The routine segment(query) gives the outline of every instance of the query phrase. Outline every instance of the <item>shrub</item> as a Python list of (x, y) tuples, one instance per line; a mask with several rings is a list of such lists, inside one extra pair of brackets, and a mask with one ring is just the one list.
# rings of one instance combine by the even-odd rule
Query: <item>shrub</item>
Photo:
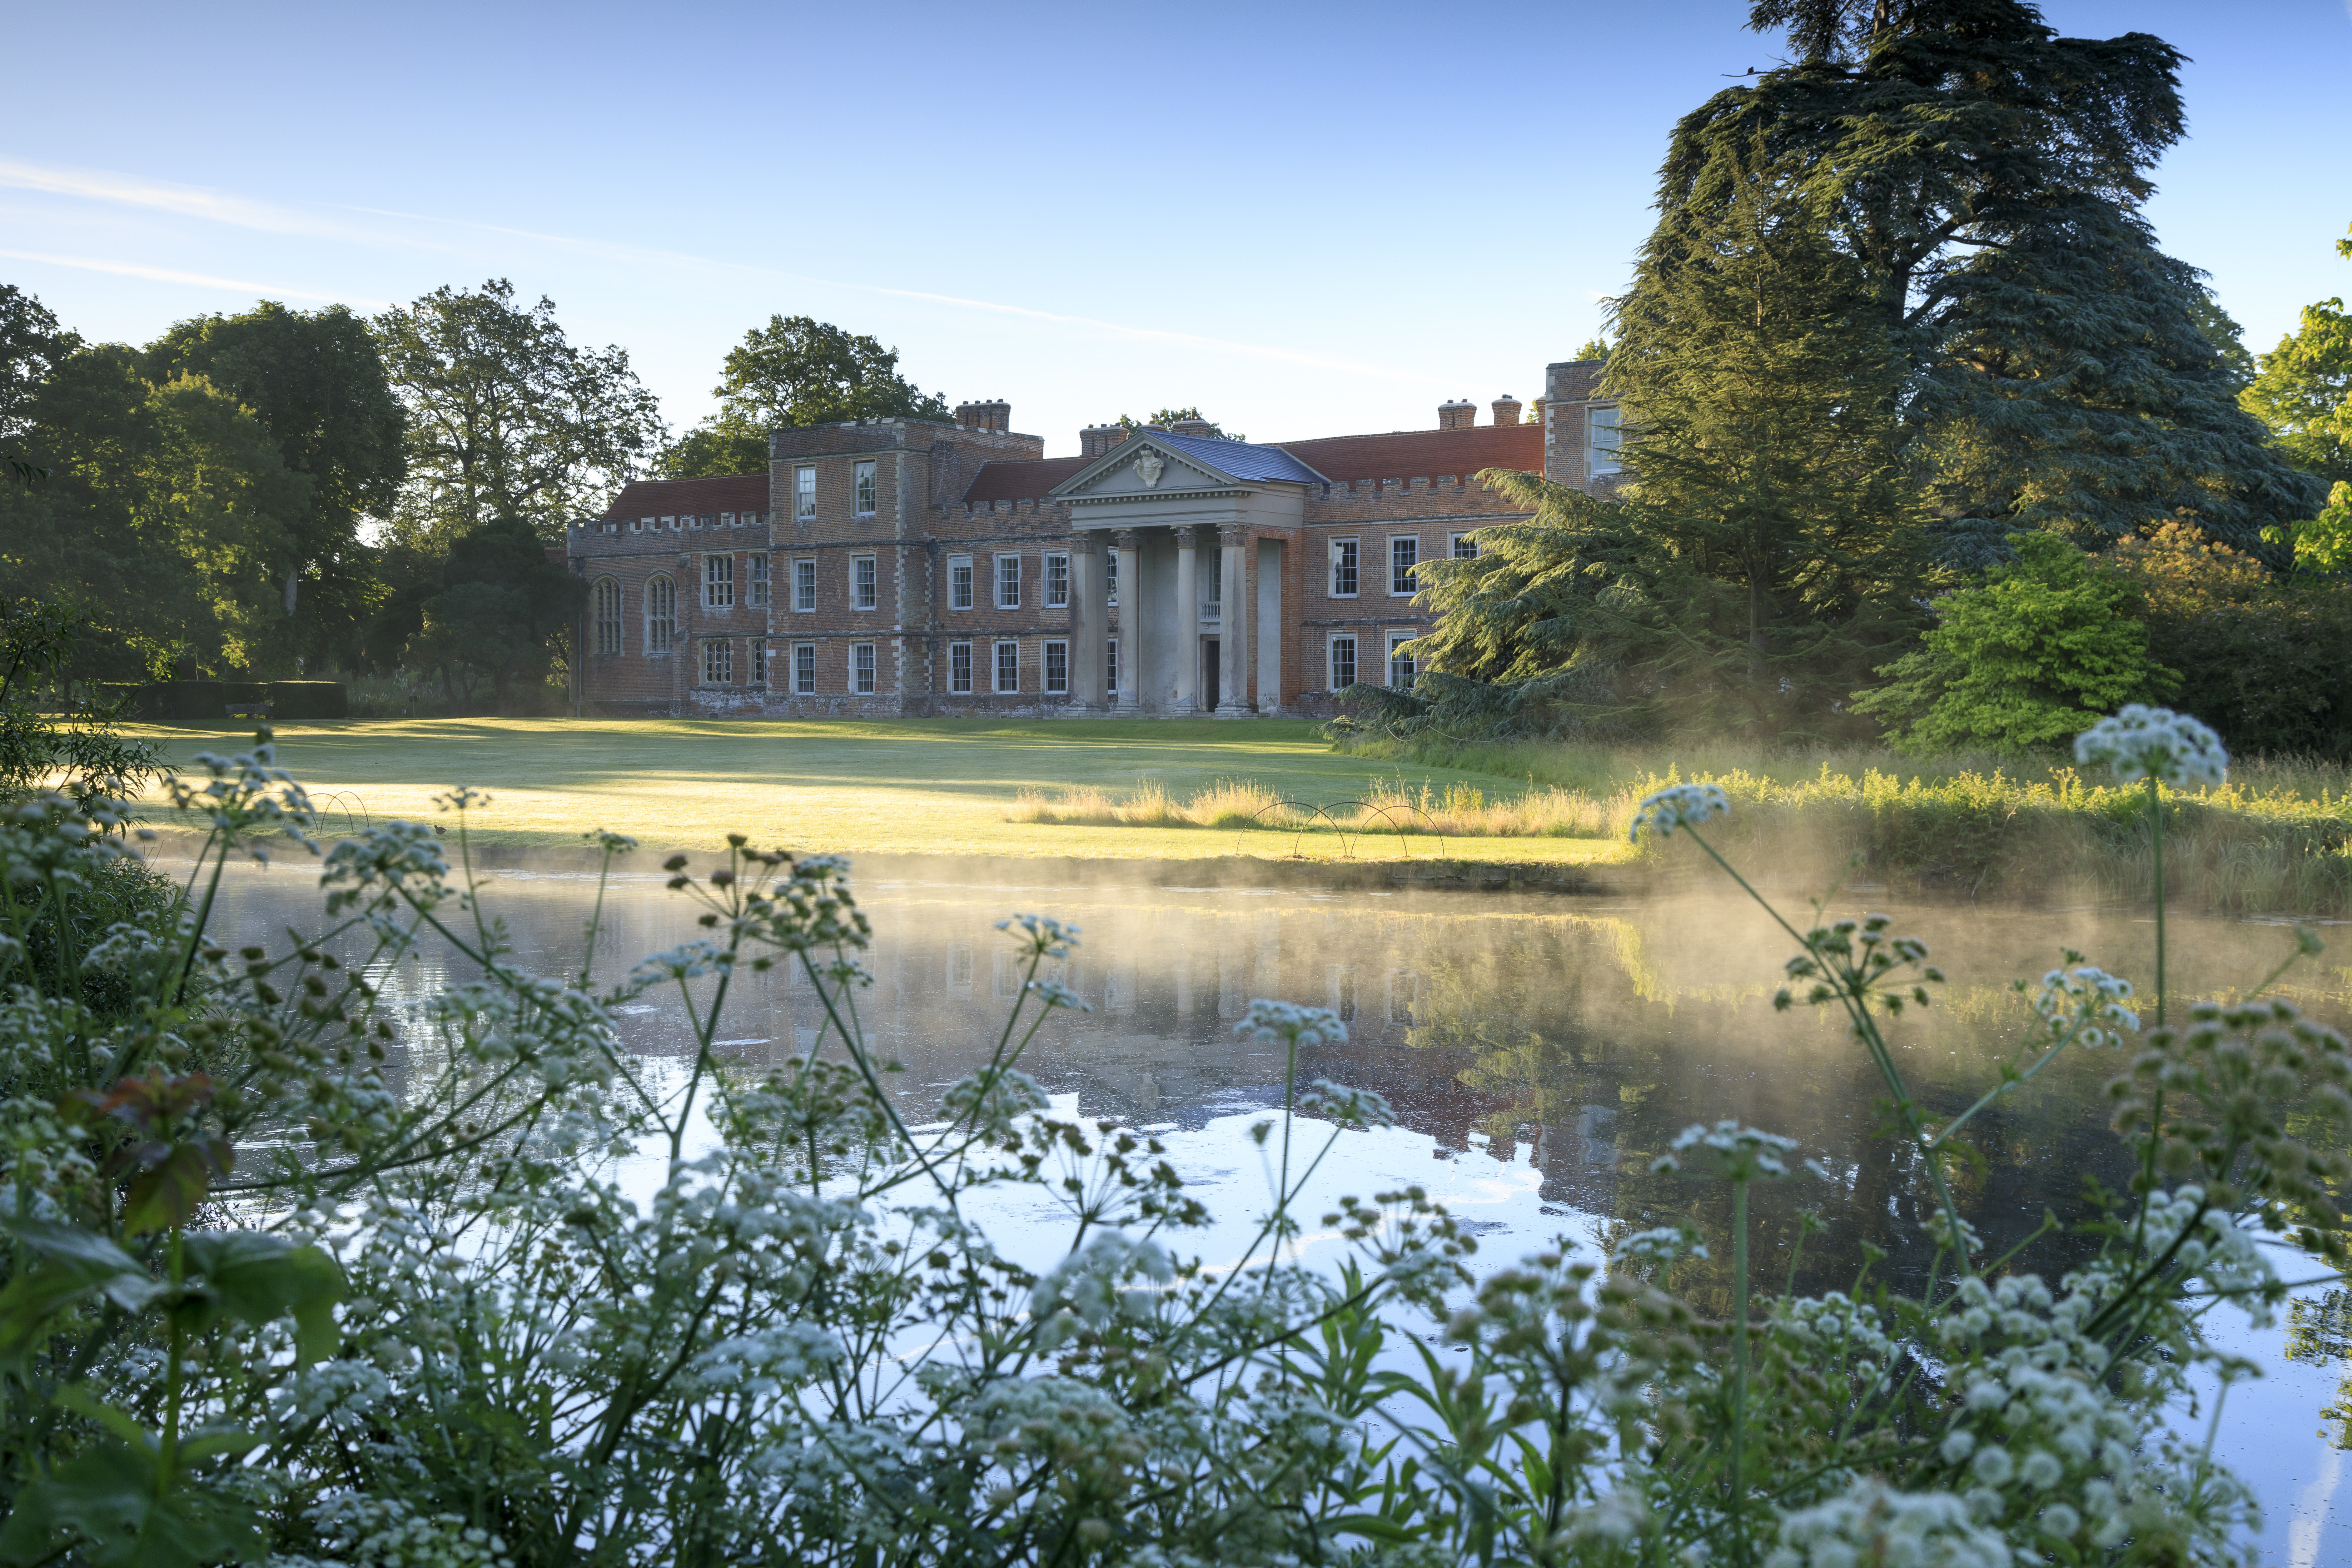
[(1854, 708), (1895, 721), (1887, 738), (1909, 749), (1983, 748), (2011, 752), (2054, 745), (2127, 701), (2170, 693), (2179, 677), (2152, 659), (2132, 589), (2095, 568), (2084, 552), (2052, 533), (2011, 534), (2015, 562), (1990, 568), (1984, 586), (1954, 591), (1937, 603), (1937, 624), (1924, 635), (1922, 647), (1878, 670), (1888, 683), (1855, 697)]
[(2210, 720), (2234, 752), (2352, 755), (2352, 675), (2341, 652), (2352, 640), (2352, 602), (2337, 584), (2308, 576), (2275, 576), (2252, 558), (2203, 540), (2186, 523), (2171, 523), (2147, 537), (2118, 541), (2099, 563), (2138, 594), (2151, 657), (2181, 674), (2177, 700)]

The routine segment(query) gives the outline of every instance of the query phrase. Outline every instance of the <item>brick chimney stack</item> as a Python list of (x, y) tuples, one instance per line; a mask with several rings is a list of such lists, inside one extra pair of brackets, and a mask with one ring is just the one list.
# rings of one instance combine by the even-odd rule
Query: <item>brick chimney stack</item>
[(1003, 433), (1009, 430), (1010, 403), (1001, 400), (961, 404), (955, 410), (957, 423), (965, 428)]
[(1475, 426), (1475, 405), (1465, 399), (1457, 399), (1439, 405), (1439, 429), (1445, 430), (1469, 428)]
[(1125, 441), (1129, 434), (1127, 427), (1115, 424), (1085, 426), (1080, 430), (1081, 457), (1090, 460), (1100, 457)]
[(1210, 438), (1214, 437), (1217, 428), (1213, 422), (1202, 419), (1174, 420), (1167, 428), (1170, 434), (1201, 438)]
[(1499, 427), (1519, 425), (1523, 405), (1510, 395), (1506, 394), (1493, 403), (1494, 424)]

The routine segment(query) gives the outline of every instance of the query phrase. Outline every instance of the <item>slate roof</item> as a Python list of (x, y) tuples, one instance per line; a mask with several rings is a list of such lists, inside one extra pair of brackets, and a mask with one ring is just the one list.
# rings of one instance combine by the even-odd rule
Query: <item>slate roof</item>
[(641, 480), (629, 483), (607, 509), (604, 517), (620, 519), (671, 515), (714, 514), (723, 511), (767, 511), (770, 500), (770, 479), (766, 473), (676, 480)]
[(1234, 441), (1213, 437), (1179, 436), (1153, 428), (1146, 433), (1153, 443), (1191, 457), (1240, 480), (1321, 484), (1327, 477), (1282, 447)]

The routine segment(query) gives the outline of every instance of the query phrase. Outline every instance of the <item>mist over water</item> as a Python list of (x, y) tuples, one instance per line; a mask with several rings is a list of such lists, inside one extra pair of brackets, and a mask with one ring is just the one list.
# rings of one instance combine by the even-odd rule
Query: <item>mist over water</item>
[[(1283, 1097), (1283, 1054), (1233, 1029), (1255, 996), (1329, 1006), (1349, 1023), (1349, 1042), (1300, 1061), (1301, 1083), (1323, 1077), (1387, 1096), (1401, 1127), (1341, 1152), (1334, 1188), (1369, 1195), (1374, 1183), (1419, 1180), (1492, 1236), (1476, 1262), (1496, 1268), (1556, 1233), (1594, 1239), (1686, 1216), (1718, 1241), (1728, 1233), (1727, 1189), (1649, 1173), (1649, 1163), (1684, 1126), (1729, 1117), (1798, 1138), (1832, 1176), (1759, 1188), (1756, 1208), (1759, 1276), (1812, 1291), (1852, 1287), (1867, 1243), (1888, 1253), (1879, 1276), (1911, 1284), (1929, 1264), (1912, 1169), (1882, 1129), (1886, 1089), (1834, 1010), (1772, 1007), (1793, 942), (1744, 896), (1708, 893), (1625, 901), (1535, 894), (1164, 885), (1144, 870), (1098, 867), (1082, 886), (1020, 862), (896, 862), (853, 889), (875, 927), (856, 1019), (877, 1055), (905, 1064), (890, 1083), (908, 1121), (927, 1121), (946, 1087), (987, 1062), (1022, 986), (1018, 950), (993, 923), (1015, 912), (1048, 913), (1079, 928), (1080, 947), (1049, 973), (1092, 1009), (1052, 1016), (1020, 1064), (1068, 1110), (1169, 1131), (1172, 1156), (1211, 1206), (1262, 1206), (1262, 1195), (1234, 1176), (1239, 1129)], [(2086, 907), (1891, 906), (1857, 897), (1828, 910), (1832, 919), (1883, 907), (1951, 978), (1886, 1031), (1913, 1092), (1934, 1114), (1956, 1113), (1997, 1082), (2032, 1016), (2011, 982), (2035, 982), (2070, 950), (2138, 984), (2151, 1016), (2154, 926), (2144, 913)], [(1978, 1158), (1955, 1186), (1996, 1256), (2043, 1222), (2087, 1216), (2086, 1179), (2123, 1192), (2131, 1173), (2100, 1089), (2122, 1058), (2077, 1051), (1970, 1123)], [(2352, 1560), (2352, 1529), (2332, 1523), (2336, 1455), (2313, 1434), (2342, 1369), (2287, 1366), (2274, 1331), (2244, 1339), (2273, 1374), (2233, 1394), (2221, 1447), (2265, 1495), (2274, 1561)], [(567, 858), (486, 873), (483, 912), (503, 921), (517, 962), (551, 975), (578, 969), (597, 877)], [(723, 1054), (754, 1069), (830, 1047), (824, 1007), (796, 967), (736, 973), (719, 1035)], [(2285, 925), (2176, 918), (2170, 939), (2174, 1002), (2242, 994), (2294, 950)], [(648, 864), (614, 877), (605, 893), (595, 978), (609, 984), (639, 958), (703, 935), (693, 904)], [(229, 871), (216, 931), (281, 949), (287, 928), (317, 929), (316, 868), (291, 862)], [(2341, 950), (2297, 965), (2276, 989), (2322, 1022), (2352, 1028), (2352, 928)], [(676, 988), (648, 992), (618, 1019), (625, 1044), (649, 1058), (690, 1057), (694, 1039)], [(433, 943), (375, 979), (390, 1006), (413, 1009), (470, 967)], [(1704, 1311), (1727, 1309), (1726, 1246), (1676, 1280)], [(2062, 1275), (2084, 1244), (2042, 1239), (2020, 1255), (2020, 1266)], [(1817, 1212), (1826, 1227), (1790, 1256), (1800, 1210)], [(1801, 895), (1774, 896), (1800, 930), (1813, 919)]]

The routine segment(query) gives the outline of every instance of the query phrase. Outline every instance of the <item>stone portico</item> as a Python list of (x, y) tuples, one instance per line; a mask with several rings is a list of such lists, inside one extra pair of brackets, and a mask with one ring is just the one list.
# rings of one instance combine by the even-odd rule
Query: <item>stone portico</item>
[[(1074, 616), (1071, 646), (1079, 651), (1069, 705), (1074, 711), (1203, 712), (1232, 718), (1282, 711), (1286, 639), (1281, 591), (1288, 561), (1301, 550), (1307, 490), (1330, 481), (1282, 448), (1145, 428), (1051, 489), (1049, 498), (1066, 506), (1071, 530), (1074, 593), (1097, 580), (1106, 542), (1122, 565), (1117, 616), (1122, 647), (1115, 690), (1106, 679), (1107, 636), (1083, 634)], [(1100, 605), (1104, 597), (1088, 587), (1078, 601)]]

